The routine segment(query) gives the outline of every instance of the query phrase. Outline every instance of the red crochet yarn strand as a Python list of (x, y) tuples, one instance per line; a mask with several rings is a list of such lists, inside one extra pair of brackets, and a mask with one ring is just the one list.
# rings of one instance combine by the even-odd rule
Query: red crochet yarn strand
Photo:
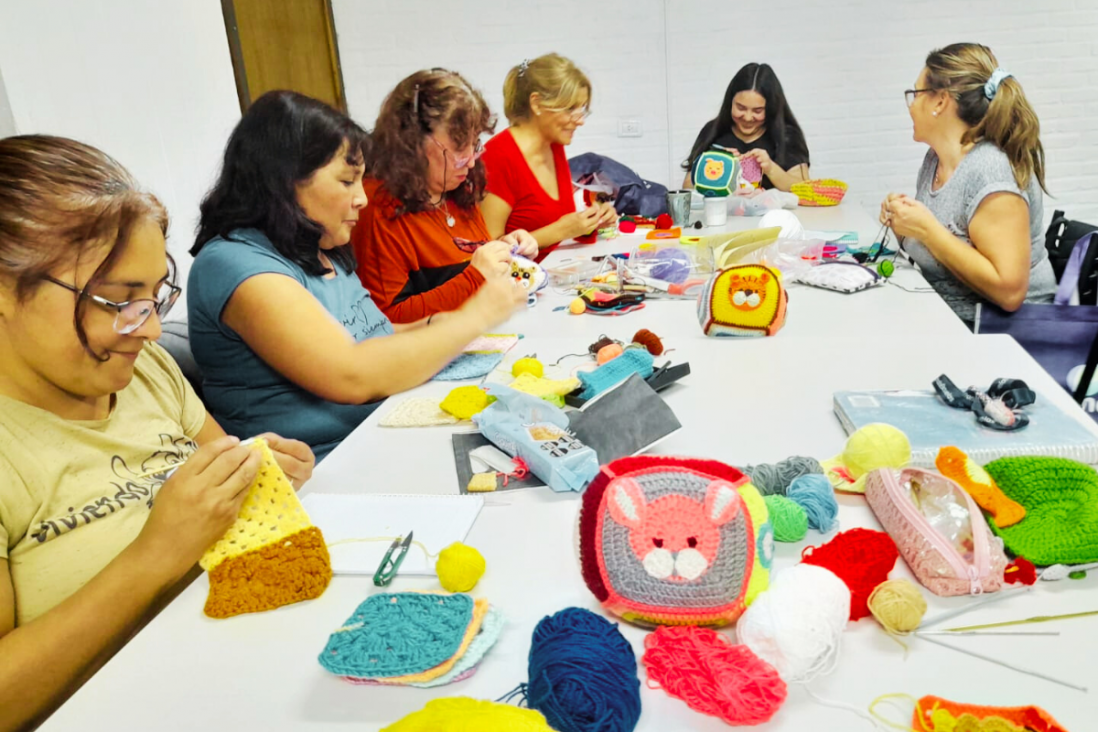
[(898, 557), (898, 551), (893, 539), (883, 532), (861, 528), (856, 528), (838, 534), (829, 542), (821, 546), (805, 548), (802, 554), (802, 562), (822, 567), (831, 571), (847, 585), (851, 593), (851, 604), (850, 619), (856, 621), (870, 614), (867, 603), (869, 596), (877, 586), (886, 580)]
[(787, 698), (787, 687), (774, 668), (760, 659), (746, 646), (732, 644), (728, 638), (710, 629), (690, 626), (662, 626), (645, 638), (646, 650), (642, 658), (647, 670), (649, 685), (657, 684), (671, 695), (684, 701), (694, 710), (720, 718), (731, 725), (756, 725), (770, 720)]

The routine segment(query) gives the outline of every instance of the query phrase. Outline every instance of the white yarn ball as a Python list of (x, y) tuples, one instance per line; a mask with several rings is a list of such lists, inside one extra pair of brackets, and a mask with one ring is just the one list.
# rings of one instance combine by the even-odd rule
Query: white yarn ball
[(781, 227), (779, 238), (799, 240), (805, 238), (803, 225), (794, 213), (783, 209), (768, 211), (760, 220), (759, 228)]
[(776, 573), (768, 590), (755, 599), (738, 621), (736, 629), (739, 642), (747, 646), (760, 658), (773, 666), (787, 683), (804, 683), (832, 670), (837, 662), (841, 636), (849, 617), (851, 596), (848, 587), (832, 571), (813, 565), (799, 564)]

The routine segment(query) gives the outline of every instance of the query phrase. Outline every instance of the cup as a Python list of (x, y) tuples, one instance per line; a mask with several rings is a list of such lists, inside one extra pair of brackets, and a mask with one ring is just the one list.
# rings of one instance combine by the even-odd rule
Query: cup
[(705, 197), (704, 210), (706, 227), (715, 227), (724, 226), (727, 222), (727, 202), (726, 197)]
[(688, 190), (674, 190), (666, 192), (666, 199), (668, 211), (673, 221), (674, 226), (679, 227), (688, 227), (690, 223), (690, 208), (692, 192)]

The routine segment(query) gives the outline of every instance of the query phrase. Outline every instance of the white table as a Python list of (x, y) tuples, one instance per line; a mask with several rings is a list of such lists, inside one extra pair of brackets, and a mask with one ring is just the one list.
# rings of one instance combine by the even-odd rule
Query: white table
[[(212, 621), (201, 614), (208, 583), (201, 577), (80, 690), (42, 729), (63, 730), (378, 730), (438, 696), (464, 695), (495, 700), (524, 680), (532, 628), (542, 617), (569, 606), (600, 609), (582, 582), (572, 540), (580, 496), (541, 489), (500, 493), (490, 498), (467, 541), (486, 556), (489, 571), (472, 594), (490, 599), (507, 615), (507, 628), (473, 679), (435, 690), (354, 687), (326, 673), (315, 660), (328, 636), (373, 589), (368, 578), (337, 577), (322, 598), (271, 612)], [(685, 338), (675, 359), (691, 361), (693, 375), (664, 394), (685, 427), (658, 447), (658, 452), (705, 456), (733, 463), (774, 461), (798, 453), (825, 458), (840, 450), (845, 438), (831, 410), (831, 391), (846, 388), (926, 388), (938, 373), (948, 372), (958, 384), (985, 384), (1002, 375), (1023, 378), (1042, 395), (1069, 409), (1069, 396), (1009, 337), (963, 335), (956, 337), (780, 337), (741, 342)], [(1092, 618), (1043, 625), (1064, 634), (1058, 637), (955, 639), (953, 643), (1092, 688), (1087, 695), (912, 639), (908, 656), (868, 618), (848, 626), (837, 671), (809, 686), (816, 695), (863, 709), (880, 694), (903, 692), (918, 696), (931, 693), (970, 703), (1006, 705), (1030, 703), (1045, 707), (1073, 732), (1092, 729), (1098, 705), (1098, 634)], [(388, 430), (376, 428), (377, 414), (359, 428), (320, 466), (306, 491), (450, 493), (457, 489), (448, 443), (452, 429)], [(1098, 578), (1042, 584), (1031, 593), (966, 614), (965, 624), (1098, 609)], [(786, 704), (762, 730), (789, 732), (872, 729), (868, 721), (812, 701), (801, 687), (792, 687)], [(727, 731), (725, 723), (690, 711), (683, 702), (642, 686), (641, 732)], [(877, 525), (861, 497), (840, 497), (841, 529)], [(812, 531), (803, 543), (777, 546), (776, 570), (795, 564), (804, 545), (822, 543), (826, 538)], [(394, 590), (433, 589), (438, 585), (424, 578), (398, 577)], [(570, 341), (532, 334), (529, 346), (548, 353)], [(939, 599), (924, 591), (933, 613), (967, 604), (968, 598)], [(623, 624), (622, 630), (640, 657), (646, 632)], [(451, 385), (431, 383), (414, 392), (442, 396)], [(901, 559), (892, 577), (910, 576)]]
[[(849, 295), (794, 283), (788, 287), (789, 301), (782, 337), (857, 334), (874, 336), (897, 332), (910, 335), (967, 334), (967, 328), (911, 265), (897, 258), (897, 269), (890, 282), (881, 287)], [(618, 340), (625, 340), (643, 326), (661, 336), (702, 335), (697, 319), (695, 301), (648, 301), (644, 309), (616, 317), (603, 317), (587, 314), (576, 316), (565, 310), (553, 310), (568, 305), (576, 293), (546, 287), (535, 307), (514, 317), (507, 327), (513, 331), (575, 338), (582, 348), (604, 333)], [(829, 208), (799, 208), (796, 213), (806, 229), (822, 231), (857, 231), (861, 246), (869, 246), (879, 229), (879, 224), (864, 210), (849, 203)], [(645, 240), (646, 229), (641, 232), (587, 245), (565, 244), (549, 255), (543, 264), (552, 267), (571, 259), (589, 259), (593, 256), (629, 252)], [(724, 227), (689, 231), (701, 235), (758, 227), (760, 218), (732, 216)]]

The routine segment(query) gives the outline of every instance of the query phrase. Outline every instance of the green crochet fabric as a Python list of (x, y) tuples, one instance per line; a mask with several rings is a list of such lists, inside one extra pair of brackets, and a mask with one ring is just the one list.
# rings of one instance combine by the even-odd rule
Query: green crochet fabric
[(1088, 563), (1098, 561), (1098, 474), (1093, 467), (1068, 459), (1047, 457), (1005, 457), (983, 466), (1005, 494), (1026, 508), (1026, 516), (1022, 521), (1007, 528), (998, 528), (992, 518), (987, 519), (993, 531), (1002, 538), (1009, 551), (1039, 565)]

